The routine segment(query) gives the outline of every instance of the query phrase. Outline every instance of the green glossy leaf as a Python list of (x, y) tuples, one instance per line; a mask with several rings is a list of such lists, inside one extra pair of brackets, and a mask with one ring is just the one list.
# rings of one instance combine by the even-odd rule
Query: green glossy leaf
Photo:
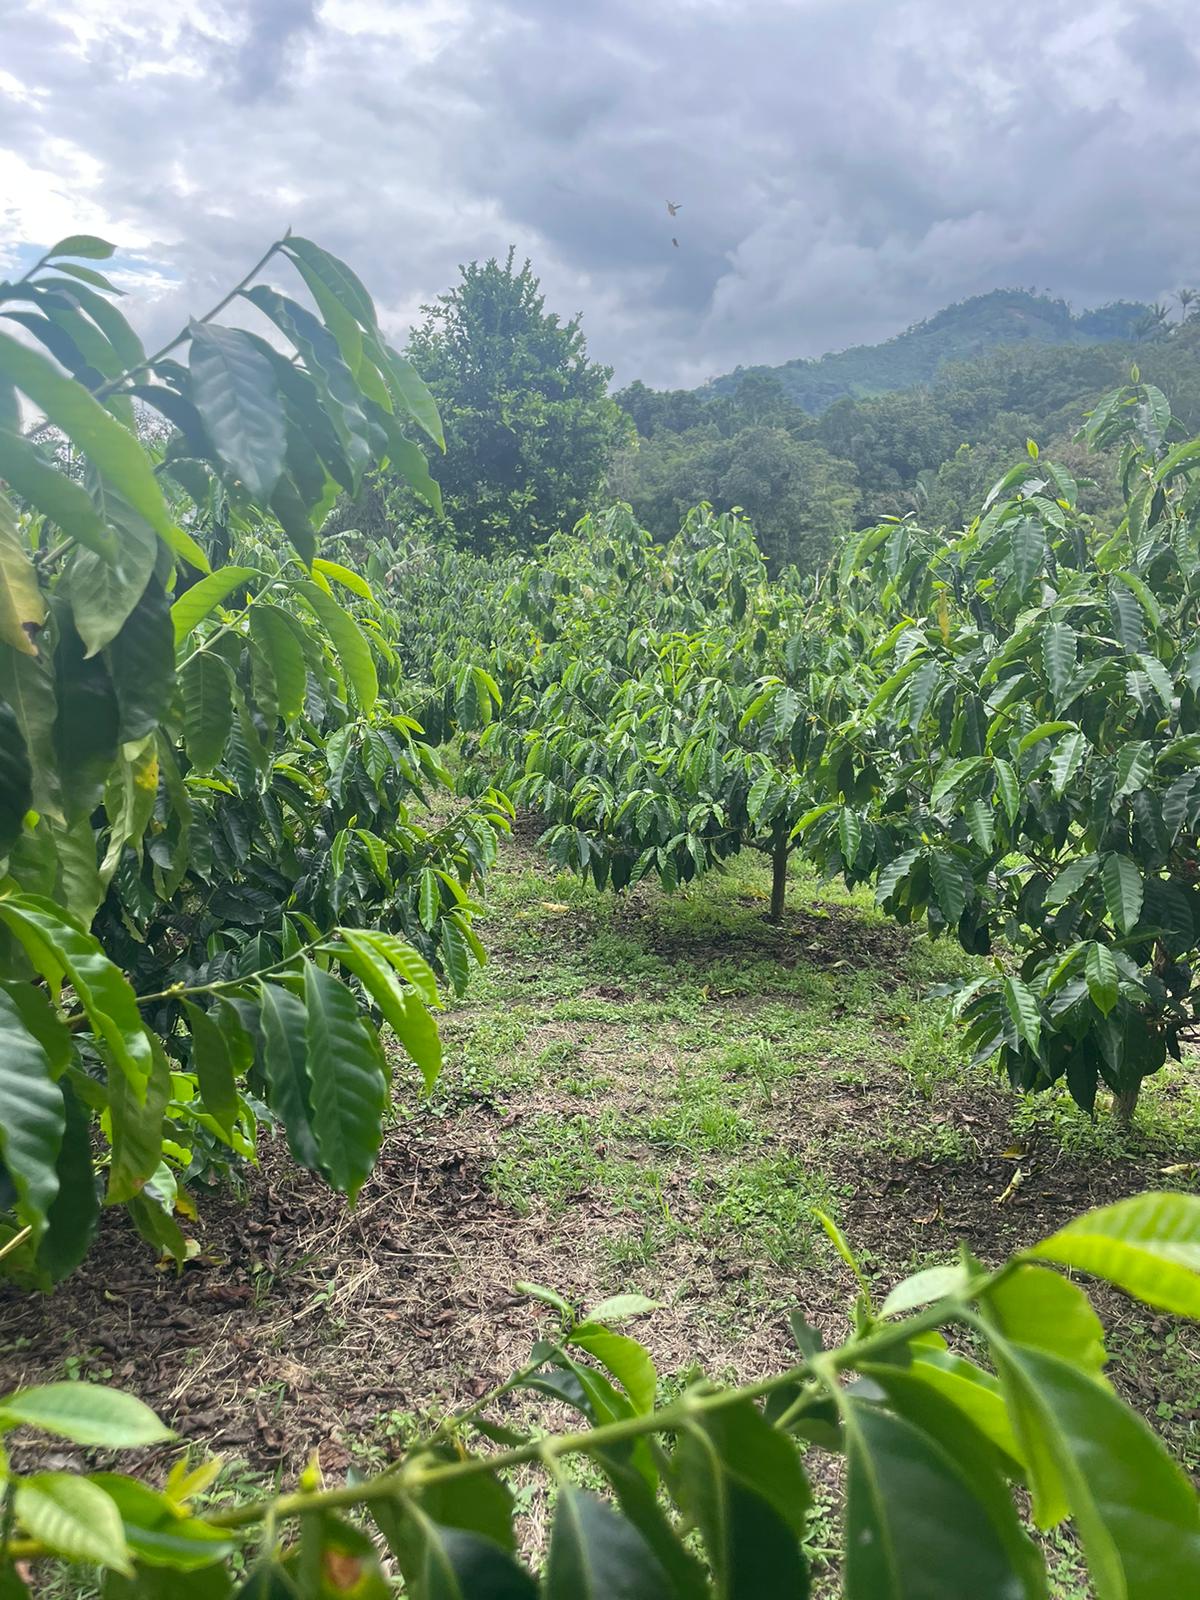
[(744, 1401), (699, 1415), (681, 1431), (675, 1455), (676, 1497), (700, 1528), (712, 1568), (718, 1600), (793, 1600), (807, 1593), (807, 1570), (799, 1545), (806, 1528), (809, 1491), (795, 1447), (787, 1436), (770, 1426), (750, 1402)]
[(642, 1535), (631, 1523), (595, 1495), (566, 1484), (557, 1497), (543, 1588), (546, 1600), (661, 1600), (670, 1593), (669, 1579)]
[(111, 643), (121, 630), (143, 596), (154, 571), (159, 546), (153, 528), (133, 512), (117, 513), (118, 502), (113, 501), (118, 547), (116, 556), (110, 560), (84, 548), (73, 553), (67, 562), (63, 580), (63, 590), (69, 597), (76, 627), (89, 657)]
[(175, 656), (170, 610), (165, 592), (157, 578), (151, 577), (141, 596), (121, 628), (108, 645), (107, 663), (119, 710), (121, 741), (138, 742), (154, 731), (166, 715), (175, 685)]
[[(34, 656), (38, 654), (36, 639), (45, 620), (46, 609), (34, 567), (28, 554), (12, 508), (4, 495), (0, 492), (0, 641), (25, 655)], [(0, 460), (0, 474), (4, 464)]]
[(0, 1427), (28, 1426), (78, 1444), (116, 1449), (134, 1448), (174, 1437), (149, 1407), (135, 1397), (113, 1388), (79, 1381), (64, 1381), (20, 1390), (0, 1398)]
[(205, 1108), (223, 1129), (230, 1131), (236, 1122), (239, 1105), (232, 1058), (222, 1029), (210, 1015), (192, 1002), (184, 1002), (192, 1037), (192, 1051), (191, 1066), (197, 1077), (201, 1097)]
[(1039, 1429), (1044, 1453), (1056, 1473), (1064, 1510), (1069, 1510), (1080, 1539), (1097, 1600), (1159, 1600), (1166, 1595), (1195, 1593), (1200, 1585), (1200, 1508), (1191, 1485), (1143, 1420), (1092, 1378), (1048, 1352), (1016, 1344), (996, 1345), (995, 1352), (1006, 1391), (1020, 1394), (1020, 1414), (1024, 1430)]
[(353, 1200), (372, 1169), (382, 1136), (382, 1119), (387, 1096), (386, 1084), (375, 1045), (360, 1015), (352, 994), (339, 980), (306, 959), (304, 966), (307, 1047), (314, 1130), (322, 1168), (331, 1183)]
[(1017, 1600), (1028, 1592), (1010, 1565), (1008, 1553), (993, 1523), (946, 1449), (906, 1420), (849, 1399), (845, 1403), (847, 1453), (846, 1556), (844, 1579), (846, 1600), (908, 1600), (917, 1593), (931, 1600), (961, 1600), (965, 1593), (994, 1600)]
[(184, 713), (184, 738), (189, 759), (195, 772), (208, 772), (221, 761), (233, 725), (233, 703), (229, 671), (222, 659), (211, 652), (200, 650), (187, 661), (179, 674)]
[(1050, 758), (1049, 767), (1052, 791), (1056, 798), (1061, 798), (1068, 789), (1080, 768), (1089, 748), (1086, 736), (1079, 730), (1066, 733), (1056, 744)]
[(657, 1373), (649, 1353), (637, 1340), (615, 1332), (599, 1323), (585, 1321), (575, 1326), (569, 1336), (569, 1343), (584, 1350), (603, 1366), (625, 1391), (636, 1411), (649, 1414), (654, 1408), (657, 1381)]
[(65, 237), (47, 251), (44, 258), (48, 261), (60, 257), (82, 257), (88, 259), (109, 259), (115, 252), (115, 246), (99, 237), (87, 234), (78, 234)]
[(270, 1105), (282, 1119), (289, 1147), (295, 1159), (309, 1170), (318, 1170), (320, 1158), (313, 1129), (312, 1091), (308, 1073), (307, 1018), (304, 1003), (290, 991), (278, 985), (263, 982), (260, 988), (263, 1063), (270, 1089)]
[(368, 713), (378, 700), (378, 680), (371, 649), (363, 632), (351, 616), (328, 594), (315, 583), (307, 582), (299, 586), (298, 591), (312, 609), (329, 635), (343, 670), (362, 710)]
[(1102, 1325), (1085, 1293), (1062, 1275), (1046, 1268), (1026, 1264), (1018, 1267), (986, 1293), (984, 1305), (1007, 1339), (1053, 1353), (1094, 1375), (1100, 1373), (1107, 1361)]
[(1007, 1012), (1018, 1035), (1035, 1054), (1039, 1047), (1041, 1031), (1041, 1016), (1036, 998), (1022, 980), (1015, 976), (1007, 976), (1002, 981), (1002, 991)]
[(296, 626), (282, 609), (257, 602), (249, 611), (250, 634), (265, 656), (273, 676), (280, 713), (290, 723), (304, 708), (307, 673), (302, 647), (297, 637)]
[(1087, 1213), (1033, 1247), (1027, 1254), (1101, 1277), (1143, 1301), (1161, 1309), (1200, 1319), (1200, 1196), (1153, 1191)]
[(1116, 794), (1121, 797), (1143, 788), (1154, 768), (1154, 753), (1149, 741), (1131, 741), (1123, 746), (1118, 755), (1116, 770), (1117, 782)]
[(56, 1165), (57, 1192), (47, 1214), (47, 1226), (38, 1251), (37, 1266), (52, 1283), (57, 1283), (77, 1267), (87, 1253), (97, 1226), (100, 1208), (92, 1162), (90, 1116), (67, 1081), (60, 1084), (65, 1113), (65, 1125)]
[(104, 520), (84, 487), (44, 460), (33, 446), (20, 436), (0, 428), (0, 475), (20, 497), (43, 514), (67, 536), (105, 560), (114, 560), (119, 552), (116, 533)]
[(1085, 959), (1085, 976), (1088, 990), (1093, 1002), (1103, 1015), (1107, 1016), (1115, 1007), (1119, 998), (1119, 973), (1111, 950), (1105, 945), (1098, 942), (1090, 942), (1087, 947)]
[(71, 984), (78, 1000), (108, 1057), (118, 1066), (136, 1093), (143, 1095), (152, 1064), (151, 1042), (144, 1025), (132, 989), (123, 973), (108, 959), (98, 941), (62, 913), (51, 901), (27, 895), (0, 900), (0, 916), (22, 943), (34, 966), (54, 989), (65, 977)]
[(1143, 879), (1137, 865), (1131, 858), (1117, 853), (1111, 853), (1104, 858), (1101, 869), (1101, 878), (1107, 910), (1114, 925), (1120, 934), (1128, 934), (1137, 924), (1141, 915), (1144, 893)]
[(1077, 653), (1077, 637), (1074, 629), (1064, 622), (1052, 622), (1047, 625), (1042, 635), (1042, 657), (1043, 667), (1056, 706), (1062, 702), (1065, 690), (1075, 669)]
[(5, 855), (22, 830), (25, 815), (33, 803), (32, 771), (27, 747), (15, 713), (5, 700), (0, 700), (0, 856)]
[(445, 452), (446, 445), (441, 421), (433, 395), (410, 360), (389, 349), (385, 352), (386, 364), (382, 369), (394, 396), (423, 431)]
[(222, 462), (259, 504), (267, 503), (284, 470), (286, 443), (283, 409), (273, 368), (242, 330), (192, 322), (189, 361), (194, 402)]
[(41, 1041), (28, 1030), (17, 1000), (0, 985), (0, 1158), (17, 1194), (16, 1212), (21, 1223), (30, 1227), (35, 1247), (45, 1229), (47, 1214), (58, 1192), (57, 1164), (65, 1126), (63, 1095), (54, 1080), (51, 1061)]
[(165, 539), (176, 533), (150, 460), (135, 437), (105, 411), (81, 384), (66, 376), (40, 354), (0, 332), (0, 374), (6, 376), (79, 447), (131, 508)]
[(236, 589), (244, 586), (258, 576), (256, 569), (242, 566), (227, 566), (214, 571), (186, 590), (171, 606), (171, 616), (176, 647), (183, 642), (201, 622)]
[(14, 1502), (15, 1518), (29, 1535), (54, 1552), (74, 1561), (89, 1561), (124, 1572), (132, 1570), (119, 1512), (108, 1495), (89, 1481), (69, 1472), (37, 1473), (18, 1481)]

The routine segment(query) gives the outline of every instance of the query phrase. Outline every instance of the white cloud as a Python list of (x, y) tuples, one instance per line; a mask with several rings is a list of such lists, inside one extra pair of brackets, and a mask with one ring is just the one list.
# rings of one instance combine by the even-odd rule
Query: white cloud
[(936, 0), (596, 0), (570, 7), (559, 0), (124, 0), (8, 0), (0, 92), (0, 256), (83, 228), (117, 239), (157, 276), (145, 315), (149, 338), (214, 300), (288, 223), (346, 256), (363, 275), (397, 335), (453, 277), (458, 262), (516, 247), (532, 257), (553, 308), (582, 313), (593, 353), (617, 365), (620, 380), (694, 381), (742, 362), (780, 360), (890, 333), (949, 300), (1003, 283), (1038, 283), (1087, 303), (1124, 295), (1150, 296), (1200, 275), (1192, 202), (1200, 177), (1200, 121), (1189, 0), (1038, 0), (1005, 9)]

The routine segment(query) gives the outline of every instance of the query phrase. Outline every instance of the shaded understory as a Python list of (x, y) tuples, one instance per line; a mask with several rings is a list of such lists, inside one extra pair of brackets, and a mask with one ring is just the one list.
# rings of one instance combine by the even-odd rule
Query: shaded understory
[[(632, 1287), (663, 1302), (640, 1327), (668, 1391), (698, 1366), (717, 1379), (752, 1379), (791, 1360), (784, 1313), (796, 1305), (834, 1341), (845, 1335), (852, 1283), (812, 1217), (817, 1206), (835, 1215), (881, 1288), (920, 1265), (952, 1255), (961, 1237), (986, 1261), (1039, 1237), (1082, 1209), (1149, 1186), (1196, 1185), (1200, 1146), (1200, 1093), (1178, 1067), (1150, 1083), (1133, 1134), (1078, 1113), (1064, 1097), (1023, 1102), (966, 1064), (925, 990), (965, 966), (956, 950), (895, 928), (860, 900), (794, 875), (781, 928), (764, 922), (770, 875), (756, 858), (671, 899), (646, 886), (618, 902), (552, 873), (532, 848), (513, 843), (491, 885), (490, 965), (444, 1021), (449, 1066), (432, 1103), (421, 1104), (401, 1071), (398, 1112), (377, 1170), (354, 1212), (266, 1145), (262, 1171), (247, 1175), (244, 1202), (226, 1193), (201, 1200), (197, 1257), (179, 1274), (156, 1263), (119, 1217), (109, 1217), (86, 1268), (48, 1300), (0, 1299), (0, 1385), (72, 1375), (119, 1383), (148, 1400), (184, 1435), (227, 1456), (220, 1493), (292, 1478), (314, 1448), (330, 1478), (384, 1464), (431, 1414), (479, 1395), (525, 1359), (540, 1316), (511, 1286), (530, 1278), (583, 1303)], [(1117, 1383), (1193, 1472), (1200, 1471), (1200, 1370), (1195, 1329), (1106, 1293), (1100, 1299)], [(836, 1474), (815, 1460), (814, 1549), (834, 1542)], [(1085, 1596), (1068, 1539), (1054, 1546), (1058, 1600)], [(531, 1488), (522, 1497), (536, 1544), (544, 1508)], [(73, 1577), (55, 1595), (90, 1593)]]

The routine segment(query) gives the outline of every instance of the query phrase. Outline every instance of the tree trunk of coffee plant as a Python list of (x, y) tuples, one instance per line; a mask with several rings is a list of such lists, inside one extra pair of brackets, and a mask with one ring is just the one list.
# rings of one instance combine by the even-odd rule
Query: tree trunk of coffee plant
[(1132, 1122), (1140, 1092), (1141, 1085), (1140, 1080), (1133, 1087), (1115, 1093), (1113, 1102), (1115, 1115), (1123, 1127), (1129, 1127)]
[(790, 852), (790, 841), (785, 839), (774, 844), (772, 852), (772, 885), (769, 914), (769, 921), (773, 923), (781, 922), (784, 909), (787, 880), (787, 869)]

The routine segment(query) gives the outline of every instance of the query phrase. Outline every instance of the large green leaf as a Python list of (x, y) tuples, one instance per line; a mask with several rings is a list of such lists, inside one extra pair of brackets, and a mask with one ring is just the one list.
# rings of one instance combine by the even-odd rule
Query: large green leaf
[(250, 496), (261, 504), (267, 503), (284, 469), (286, 448), (285, 422), (280, 395), (272, 367), (242, 330), (192, 323), (189, 360), (193, 398), (217, 453), (227, 468), (245, 487)]
[(225, 566), (209, 574), (183, 592), (170, 608), (176, 647), (219, 605), (236, 589), (245, 585), (258, 575), (256, 569), (243, 566)]
[(136, 514), (127, 512), (119, 518), (117, 555), (110, 560), (87, 549), (76, 550), (68, 560), (63, 580), (63, 592), (69, 597), (76, 627), (90, 657), (114, 639), (140, 600), (154, 570), (159, 545), (152, 528)]
[(845, 1403), (847, 1448), (846, 1557), (844, 1580), (846, 1600), (909, 1600), (918, 1593), (929, 1600), (960, 1600), (967, 1593), (982, 1600), (1018, 1600), (1029, 1592), (1012, 1566), (1006, 1548), (989, 1515), (944, 1447), (905, 1419), (849, 1399)]
[(0, 915), (22, 943), (33, 964), (53, 989), (68, 978), (90, 1025), (110, 1060), (121, 1070), (136, 1095), (143, 1098), (152, 1066), (152, 1047), (132, 989), (123, 973), (107, 956), (98, 941), (71, 920), (51, 901), (27, 895), (0, 900)]
[(1152, 1191), (1087, 1213), (1030, 1249), (1026, 1254), (1101, 1277), (1151, 1305), (1200, 1320), (1200, 1196)]
[(60, 1084), (65, 1110), (65, 1126), (56, 1168), (58, 1183), (57, 1193), (48, 1211), (47, 1226), (37, 1255), (37, 1266), (54, 1284), (76, 1268), (87, 1253), (97, 1226), (100, 1208), (92, 1162), (90, 1116), (66, 1080)]
[(16, 1191), (18, 1218), (31, 1229), (35, 1246), (44, 1231), (48, 1211), (58, 1191), (57, 1163), (63, 1138), (65, 1118), (62, 1093), (54, 1081), (50, 1059), (42, 1043), (28, 1030), (16, 1000), (0, 985), (0, 1157)]
[(417, 1600), (538, 1600), (539, 1587), (506, 1550), (484, 1535), (464, 1529), (439, 1525), (414, 1508), (407, 1513), (419, 1527), (418, 1553), (406, 1569), (407, 1590)]
[(304, 964), (304, 991), (307, 1014), (306, 1037), (314, 1130), (322, 1168), (331, 1183), (353, 1200), (372, 1169), (382, 1136), (382, 1119), (387, 1096), (386, 1082), (380, 1065), (377, 1047), (360, 1014), (353, 995), (339, 980), (307, 959)]
[(34, 447), (19, 435), (0, 429), (0, 474), (18, 495), (43, 514), (66, 535), (104, 559), (114, 560), (118, 552), (117, 538), (113, 529), (104, 521), (91, 497), (83, 486), (43, 460)]
[(122, 1073), (110, 1067), (107, 1079), (108, 1109), (112, 1147), (106, 1198), (108, 1204), (124, 1203), (139, 1197), (144, 1187), (155, 1175), (161, 1165), (165, 1111), (171, 1092), (171, 1069), (157, 1035), (150, 1035), (152, 1050), (151, 1072), (141, 1093)]
[(97, 469), (138, 514), (166, 540), (176, 532), (149, 457), (135, 437), (117, 422), (80, 383), (66, 376), (40, 354), (0, 332), (0, 373), (11, 379), (21, 391), (85, 453)]
[(669, 1579), (638, 1529), (602, 1500), (586, 1491), (565, 1484), (556, 1499), (543, 1591), (546, 1600), (661, 1600), (670, 1593)]
[[(65, 818), (71, 822), (89, 817), (103, 796), (105, 784), (117, 753), (119, 730), (119, 706), (106, 662), (99, 658), (86, 656), (84, 646), (65, 607), (55, 607), (58, 636), (54, 659), (56, 710), (52, 723), (54, 767), (60, 778)], [(45, 688), (30, 676), (27, 685), (37, 698), (39, 711), (45, 712), (40, 700)], [(41, 752), (31, 745), (37, 759)]]
[(1055, 710), (1061, 710), (1064, 692), (1075, 669), (1077, 650), (1077, 637), (1074, 629), (1064, 622), (1052, 622), (1047, 625), (1042, 636), (1042, 658), (1044, 671), (1052, 693)]
[(1107, 945), (1093, 941), (1088, 944), (1085, 957), (1085, 978), (1091, 999), (1101, 1013), (1106, 1016), (1113, 1010), (1119, 1000), (1119, 973), (1113, 954)]
[(151, 1444), (171, 1438), (172, 1434), (149, 1407), (133, 1396), (116, 1389), (80, 1381), (65, 1381), (22, 1389), (0, 1398), (0, 1429), (25, 1425), (81, 1445), (123, 1449)]
[(1056, 1354), (1089, 1372), (1097, 1375), (1107, 1362), (1102, 1325), (1084, 1291), (1057, 1272), (1033, 1265), (1020, 1265), (986, 1292), (985, 1305), (1006, 1338)]
[(1071, 784), (1083, 761), (1089, 748), (1087, 738), (1081, 730), (1068, 731), (1056, 744), (1049, 761), (1052, 791), (1056, 798), (1061, 798)]
[(625, 1391), (636, 1411), (647, 1414), (653, 1411), (657, 1384), (657, 1373), (650, 1355), (640, 1342), (596, 1322), (585, 1321), (576, 1325), (570, 1333), (569, 1343), (584, 1350), (603, 1366)]
[(120, 712), (120, 735), (123, 742), (136, 742), (155, 730), (164, 717), (173, 694), (175, 657), (170, 607), (164, 589), (156, 577), (151, 577), (136, 605), (108, 647), (107, 661)]
[(378, 680), (371, 649), (363, 632), (353, 618), (324, 590), (314, 583), (306, 582), (299, 586), (299, 591), (317, 616), (330, 638), (347, 679), (363, 712), (370, 712), (378, 698)]
[[(43, 815), (57, 822), (63, 820), (63, 796), (56, 756), (55, 725), (57, 714), (54, 673), (56, 662), (43, 653), (37, 658), (0, 648), (0, 696), (13, 710), (27, 751), (32, 774), (32, 804)], [(8, 805), (13, 808), (20, 793), (18, 768), (11, 765), (13, 757), (9, 747)], [(110, 690), (113, 732), (115, 738), (115, 701)]]
[(281, 608), (257, 602), (250, 610), (249, 621), (251, 636), (265, 657), (273, 677), (279, 711), (287, 722), (299, 715), (304, 706), (307, 672), (302, 648), (296, 634), (297, 626)]
[(1200, 1509), (1194, 1489), (1143, 1420), (1094, 1379), (1052, 1354), (1023, 1345), (996, 1343), (994, 1349), (1005, 1389), (1018, 1401), (1023, 1431), (1038, 1430), (1041, 1450), (1054, 1466), (1064, 1505), (1072, 1517), (1084, 1551), (1096, 1600), (1162, 1600), (1163, 1596), (1200, 1593)]
[(263, 1063), (270, 1089), (270, 1104), (282, 1120), (290, 1149), (295, 1159), (310, 1170), (318, 1170), (320, 1158), (313, 1128), (312, 1090), (308, 1072), (306, 1032), (307, 1018), (304, 1004), (295, 994), (279, 985), (264, 983), (260, 986)]
[[(46, 610), (36, 573), (25, 546), (11, 506), (0, 491), (0, 642), (26, 655), (37, 655), (38, 649), (35, 640), (45, 620)], [(0, 460), (0, 473), (4, 464)]]
[(44, 1471), (17, 1481), (14, 1503), (16, 1518), (27, 1533), (48, 1549), (72, 1561), (89, 1561), (123, 1572), (133, 1571), (117, 1506), (103, 1490), (74, 1473)]
[(4, 856), (21, 832), (25, 815), (33, 803), (32, 772), (28, 751), (16, 714), (6, 701), (0, 699), (0, 856)]
[(807, 1569), (799, 1544), (805, 1530), (810, 1493), (792, 1440), (768, 1424), (750, 1401), (702, 1413), (682, 1429), (674, 1458), (676, 1494), (701, 1531), (712, 1568), (719, 1600), (793, 1600), (807, 1593)]
[(1144, 895), (1144, 885), (1138, 866), (1130, 857), (1114, 852), (1105, 856), (1101, 868), (1101, 880), (1108, 914), (1117, 930), (1122, 934), (1130, 934), (1140, 918)]
[(233, 698), (228, 667), (220, 657), (202, 648), (187, 660), (180, 673), (184, 713), (184, 737), (189, 759), (196, 772), (209, 772), (222, 758), (233, 725)]
[(191, 1066), (197, 1077), (201, 1097), (205, 1108), (226, 1132), (231, 1130), (237, 1118), (239, 1105), (233, 1064), (225, 1034), (209, 1014), (193, 1003), (184, 1002), (192, 1037), (192, 1051)]
[(427, 435), (444, 451), (446, 447), (442, 423), (432, 394), (411, 361), (388, 348), (385, 352), (386, 362), (383, 370), (393, 394)]

